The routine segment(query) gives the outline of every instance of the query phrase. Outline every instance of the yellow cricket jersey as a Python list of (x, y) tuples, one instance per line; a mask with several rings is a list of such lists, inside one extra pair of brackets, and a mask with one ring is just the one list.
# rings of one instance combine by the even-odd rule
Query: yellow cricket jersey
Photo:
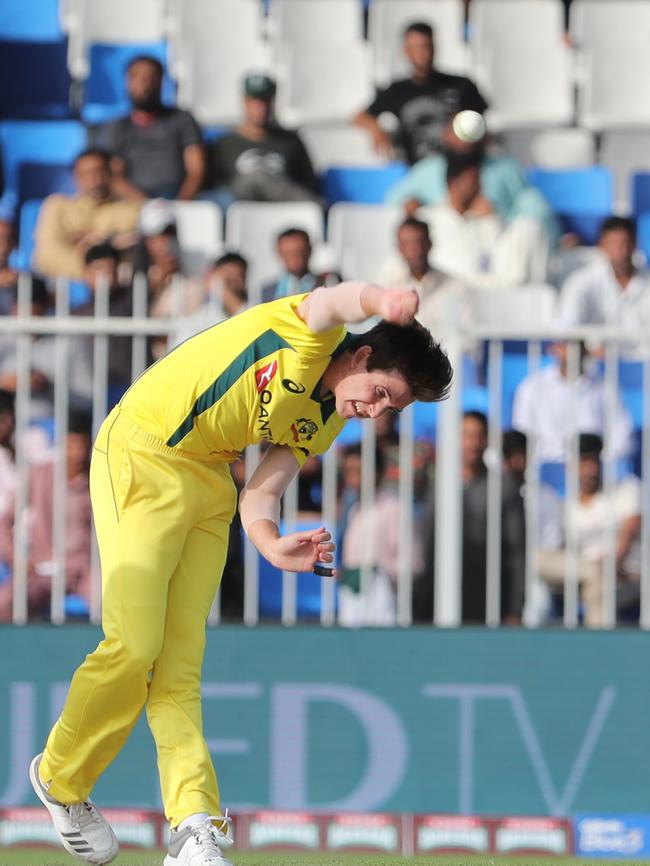
[(201, 459), (235, 460), (245, 447), (263, 440), (291, 447), (301, 465), (309, 454), (319, 454), (325, 452), (346, 422), (336, 412), (333, 396), (321, 399), (321, 378), (330, 361), (347, 346), (351, 338), (342, 325), (323, 333), (313, 333), (297, 314), (297, 307), (306, 295), (302, 294), (255, 306), (206, 330), (187, 340), (147, 370), (124, 395), (119, 407), (144, 429), (181, 453)]

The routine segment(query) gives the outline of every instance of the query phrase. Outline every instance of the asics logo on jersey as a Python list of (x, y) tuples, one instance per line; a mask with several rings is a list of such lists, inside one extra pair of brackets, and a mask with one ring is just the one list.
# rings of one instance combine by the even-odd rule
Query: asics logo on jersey
[(277, 361), (274, 360), (260, 368), (255, 372), (255, 376), (257, 385), (257, 392), (260, 393), (267, 387), (277, 372)]

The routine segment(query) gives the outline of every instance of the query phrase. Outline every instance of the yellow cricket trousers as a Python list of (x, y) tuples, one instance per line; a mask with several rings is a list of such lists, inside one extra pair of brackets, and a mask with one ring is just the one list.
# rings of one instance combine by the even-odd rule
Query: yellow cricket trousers
[(205, 643), (205, 622), (220, 581), (226, 556), (229, 525), (235, 510), (236, 494), (227, 463), (207, 463), (185, 457), (139, 427), (116, 407), (101, 427), (93, 452), (90, 473), (90, 489), (102, 569), (102, 625), (105, 637), (74, 674), (63, 712), (49, 735), (41, 766), (41, 776), (53, 796), (66, 804), (86, 800), (96, 780), (124, 745), (144, 706), (156, 746), (165, 814), (172, 826), (196, 811), (220, 816), (219, 792), (215, 771), (202, 732), (200, 680)]

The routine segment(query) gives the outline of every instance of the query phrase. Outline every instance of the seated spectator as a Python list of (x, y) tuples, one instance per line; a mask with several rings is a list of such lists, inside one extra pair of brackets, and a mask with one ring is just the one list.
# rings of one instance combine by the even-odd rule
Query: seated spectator
[(549, 250), (549, 238), (539, 222), (529, 217), (518, 216), (506, 226), (483, 194), (480, 177), (480, 162), (474, 154), (470, 156), (449, 158), (447, 168), (447, 199), (434, 206), (418, 212), (428, 222), (435, 244), (432, 255), (433, 265), (474, 288), (503, 289), (517, 288), (528, 283), (545, 282)]
[(444, 301), (451, 296), (457, 297), (461, 305), (464, 319), (469, 319), (469, 303), (466, 290), (462, 283), (454, 279), (431, 265), (429, 258), (432, 247), (428, 224), (409, 216), (399, 227), (397, 233), (398, 252), (390, 254), (383, 264), (377, 277), (377, 283), (385, 287), (414, 287), (418, 292), (420, 303), (417, 319), (426, 327), (434, 331), (440, 324), (445, 314)]
[(75, 161), (73, 174), (77, 192), (74, 196), (58, 194), (49, 196), (45, 199), (38, 218), (35, 234), (34, 262), (37, 270), (49, 277), (65, 277), (75, 280), (83, 280), (85, 252), (92, 246), (110, 240), (115, 244), (131, 244), (134, 239), (133, 234), (137, 227), (140, 206), (137, 202), (118, 201), (111, 192), (111, 174), (108, 153), (98, 150), (87, 150), (79, 155)]
[[(487, 495), (488, 475), (484, 459), (488, 443), (488, 420), (481, 412), (469, 411), (464, 414), (462, 425), (462, 476), (463, 482), (462, 505), (462, 623), (485, 623), (486, 613), (487, 521), (488, 500)], [(501, 516), (501, 620), (508, 625), (521, 622), (523, 603), (525, 572), (525, 522), (523, 502), (519, 489), (507, 483), (502, 489)], [(423, 575), (414, 586), (414, 617), (419, 620), (431, 621), (433, 610), (435, 515), (433, 499), (426, 518), (423, 535), (426, 554), (426, 561)]]
[(406, 79), (394, 81), (386, 89), (380, 90), (372, 104), (355, 118), (355, 123), (371, 132), (377, 150), (387, 155), (392, 154), (392, 143), (389, 135), (383, 130), (378, 121), (379, 116), (385, 112), (396, 116), (400, 126), (399, 142), (411, 164), (441, 149), (443, 145), (442, 134), (450, 118), (458, 111), (468, 109), (483, 113), (487, 107), (487, 103), (473, 82), (466, 77), (444, 73), (434, 66), (434, 47), (433, 30), (428, 23), (414, 22), (407, 27), (404, 34), (404, 52), (412, 67), (411, 76)]
[(14, 400), (16, 395), (6, 390), (0, 390), (0, 520), (8, 513), (13, 505), (13, 498), (15, 487), (15, 443), (14, 439), (15, 427)]
[[(91, 442), (91, 425), (89, 416), (72, 413), (69, 419), (66, 441), (67, 479), (65, 500), (66, 514), (66, 548), (65, 552), (66, 592), (80, 596), (90, 603), (90, 576), (92, 523), (88, 476)], [(44, 616), (49, 612), (52, 576), (54, 572), (52, 523), (55, 505), (54, 474), (55, 460), (32, 467), (30, 472), (28, 508), (26, 517), (28, 529), (26, 536), (29, 540), (28, 561), (28, 610), (30, 617)], [(13, 509), (0, 521), (0, 548), (6, 561), (13, 562)], [(0, 585), (0, 622), (9, 622), (12, 616), (13, 586), (10, 580)]]
[(14, 228), (11, 221), (0, 218), (0, 315), (9, 315), (13, 297), (13, 288), (17, 285), (18, 273), (10, 263), (10, 257), (16, 245)]
[(202, 305), (191, 314), (181, 317), (172, 340), (172, 345), (177, 345), (190, 337), (246, 308), (248, 301), (248, 293), (246, 285), (248, 265), (246, 259), (237, 253), (227, 253), (216, 260), (206, 275), (204, 287), (204, 299)]
[[(578, 433), (593, 433), (604, 436), (608, 407), (606, 402), (604, 382), (592, 366), (587, 364), (585, 348), (581, 345), (580, 374), (574, 382), (569, 381), (568, 356), (569, 350), (567, 342), (553, 342), (548, 350), (555, 362), (527, 376), (517, 387), (514, 397), (512, 419), (514, 428), (534, 437), (538, 457), (541, 462), (566, 462), (570, 439)], [(608, 420), (611, 425), (611, 439), (607, 444), (611, 454), (617, 460), (631, 455), (634, 446), (632, 418), (619, 399), (614, 416)]]
[(290, 201), (309, 200), (321, 202), (318, 190), (318, 183), (310, 158), (298, 133), (279, 127), (272, 116), (276, 86), (272, 79), (262, 74), (251, 74), (246, 77), (244, 85), (244, 121), (233, 131), (215, 140), (209, 152), (212, 191), (203, 196), (214, 200), (225, 208), (235, 200), (270, 201)]
[(437, 205), (447, 197), (447, 183), (446, 176), (448, 161), (459, 156), (473, 156), (479, 161), (481, 190), (495, 212), (506, 225), (519, 216), (531, 217), (541, 223), (549, 237), (555, 242), (560, 238), (560, 227), (554, 212), (541, 192), (527, 183), (522, 169), (515, 159), (508, 155), (490, 150), (487, 136), (474, 143), (460, 139), (454, 131), (452, 117), (442, 132), (442, 152), (431, 153), (415, 163), (407, 175), (388, 190), (385, 199), (386, 203), (403, 206), (407, 215), (413, 215), (419, 207)]
[(100, 126), (94, 133), (95, 141), (112, 154), (113, 190), (118, 197), (138, 201), (156, 197), (183, 200), (193, 200), (202, 188), (205, 178), (206, 162), (201, 130), (189, 111), (163, 105), (161, 95), (164, 70), (160, 62), (153, 57), (141, 56), (131, 61), (127, 68), (127, 90), (133, 106), (130, 115)]
[[(650, 330), (650, 273), (647, 269), (639, 270), (633, 261), (636, 248), (636, 229), (633, 220), (620, 217), (608, 217), (601, 226), (598, 245), (601, 254), (600, 258), (569, 275), (562, 286), (560, 302), (560, 318), (564, 325), (610, 325), (637, 330)], [(644, 353), (643, 347), (629, 343), (622, 346), (622, 354), (629, 358), (641, 357)]]
[[(601, 437), (593, 434), (581, 434), (579, 438), (579, 500), (570, 505), (569, 528), (575, 535), (578, 557), (578, 579), (580, 583), (582, 599), (585, 607), (584, 624), (592, 628), (602, 627), (604, 623), (603, 596), (604, 567), (609, 547), (608, 528), (612, 520), (615, 527), (615, 562), (618, 585), (617, 590), (617, 607), (623, 608), (638, 600), (641, 559), (640, 540), (641, 512), (641, 484), (638, 478), (629, 476), (616, 486), (611, 497), (605, 495), (602, 488), (601, 454), (603, 445)], [(563, 590), (567, 558), (566, 550), (540, 551), (537, 564), (541, 575), (554, 590)]]
[(310, 261), (312, 253), (311, 241), (308, 234), (305, 230), (291, 227), (278, 234), (277, 243), (277, 253), (284, 270), (278, 280), (263, 287), (262, 292), (262, 303), (290, 295), (308, 292), (319, 286), (336, 285), (340, 280), (340, 276), (333, 272), (313, 273), (310, 269)]

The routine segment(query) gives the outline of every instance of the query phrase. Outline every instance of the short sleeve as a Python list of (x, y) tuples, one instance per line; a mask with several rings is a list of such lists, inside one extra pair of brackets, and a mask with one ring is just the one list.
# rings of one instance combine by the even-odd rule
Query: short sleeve
[(394, 86), (392, 85), (385, 89), (378, 91), (374, 100), (366, 110), (366, 112), (376, 117), (385, 112), (388, 112), (397, 115), (399, 111), (400, 105), (396, 97)]
[(300, 317), (297, 310), (299, 305), (309, 293), (304, 293), (273, 301), (265, 305), (268, 313), (269, 326), (282, 337), (307, 360), (311, 361), (330, 356), (346, 337), (347, 331), (345, 327), (341, 325), (324, 332), (318, 333), (311, 331), (307, 325)]
[(179, 112), (179, 121), (180, 143), (183, 148), (193, 145), (203, 145), (203, 140), (201, 131), (197, 123), (191, 114), (186, 111)]

